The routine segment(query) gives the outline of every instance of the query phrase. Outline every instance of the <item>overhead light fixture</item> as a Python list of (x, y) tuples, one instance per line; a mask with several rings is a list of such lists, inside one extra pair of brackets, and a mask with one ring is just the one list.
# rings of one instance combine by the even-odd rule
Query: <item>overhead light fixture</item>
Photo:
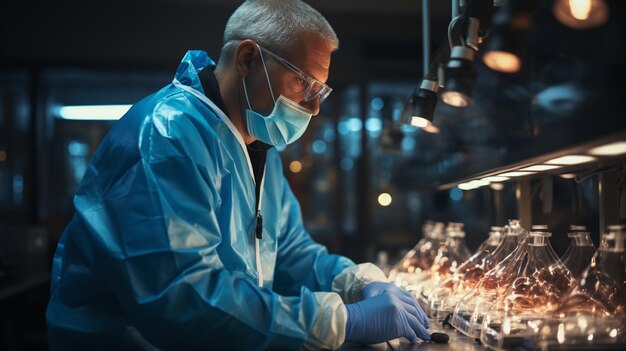
[(536, 166), (532, 166), (520, 169), (520, 171), (545, 171), (559, 168), (562, 166), (554, 165), (534, 165)]
[(500, 176), (507, 177), (517, 177), (531, 175), (536, 173), (537, 172), (519, 171), (512, 171), (514, 172), (509, 172), (500, 174)]
[(483, 52), (482, 59), (485, 65), (493, 70), (504, 73), (514, 73), (520, 71), (522, 64), (522, 53), (523, 53), (527, 34), (532, 25), (532, 3), (527, 0), (510, 0), (502, 8), (497, 11), (493, 17), (492, 33), (487, 39), (482, 49)]
[(446, 104), (457, 107), (465, 107), (470, 104), (473, 87), (476, 73), (473, 64), (474, 57), (476, 52), (472, 48), (463, 46), (454, 46), (451, 51), (450, 59), (444, 68), (444, 85), (441, 97)]
[(568, 155), (570, 156), (565, 156), (553, 159), (546, 162), (547, 164), (556, 165), (571, 165), (580, 164), (593, 161), (597, 159), (596, 158), (591, 156), (581, 155)]
[(555, 17), (558, 21), (567, 26), (574, 29), (588, 29), (600, 26), (608, 20), (609, 14), (609, 9), (605, 0), (554, 0), (553, 12)]
[(491, 183), (494, 182), (500, 182), (505, 181), (510, 179), (509, 177), (497, 176), (490, 176), (492, 177), (488, 177), (481, 179), (483, 180)]
[(597, 147), (593, 148), (589, 150), (589, 154), (599, 156), (611, 156), (618, 155), (626, 153), (626, 141), (620, 141), (616, 142)]
[(576, 177), (576, 174), (572, 173), (568, 173), (566, 174), (562, 174), (558, 176), (564, 179), (572, 179)]
[(457, 186), (459, 189), (464, 190), (472, 190), (478, 187), (470, 182), (466, 182), (468, 183), (462, 183)]
[(415, 127), (421, 128), (425, 131), (431, 133), (438, 133), (439, 129), (433, 124), (434, 112), (438, 99), (437, 94), (438, 86), (437, 82), (426, 79), (423, 79), (419, 88), (411, 95), (403, 113), (407, 119), (408, 124)]
[(77, 105), (73, 106), (59, 106), (55, 112), (59, 118), (67, 120), (118, 120), (130, 109), (132, 105)]

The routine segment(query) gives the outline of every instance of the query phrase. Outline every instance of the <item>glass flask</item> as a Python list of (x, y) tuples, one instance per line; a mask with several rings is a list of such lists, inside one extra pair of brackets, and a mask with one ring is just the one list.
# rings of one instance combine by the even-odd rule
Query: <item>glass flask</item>
[(528, 232), (520, 226), (519, 220), (510, 219), (505, 231), (505, 236), (491, 257), (493, 268), (485, 273), (473, 289), (460, 299), (455, 307), (450, 323), (458, 330), (468, 336), (475, 338), (480, 337), (480, 331), (482, 327), (482, 320), (485, 312), (497, 298), (499, 293), (503, 293), (507, 286), (511, 284), (521, 264), (519, 257), (525, 253), (525, 242)]
[[(583, 272), (579, 281), (569, 292), (555, 311), (552, 320), (544, 323), (541, 328), (541, 346), (547, 348), (582, 348), (597, 347), (604, 345), (611, 349), (624, 349), (626, 342), (626, 266), (624, 256), (624, 247), (626, 239), (626, 226), (609, 226), (607, 233), (603, 234), (600, 245), (587, 268)], [(621, 343), (621, 347), (609, 346)]]
[(521, 263), (519, 272), (513, 281), (506, 290), (488, 310), (485, 314), (482, 322), (481, 341), (485, 346), (494, 349), (507, 349), (520, 346), (525, 342), (536, 340), (540, 337), (539, 328), (544, 321), (549, 320), (570, 288), (575, 285), (576, 281), (569, 269), (563, 264), (554, 252), (549, 242), (550, 232), (542, 231), (531, 231), (527, 239), (525, 252), (519, 259)]
[(586, 231), (586, 226), (571, 225), (568, 236), (571, 240), (569, 247), (561, 258), (561, 260), (577, 279), (578, 279), (590, 263), (596, 249), (590, 236), (590, 233)]
[(448, 277), (456, 272), (459, 266), (469, 258), (471, 254), (465, 243), (465, 234), (462, 223), (449, 222), (446, 228), (446, 240), (443, 245), (439, 248), (438, 253), (429, 271), (429, 275), (428, 279), (418, 284), (416, 291), (416, 295), (423, 309), (428, 315), (429, 311), (428, 298), (433, 289), (437, 287), (440, 283)]
[(426, 221), (422, 229), (423, 238), (398, 262), (392, 267), (389, 273), (389, 279), (398, 286), (410, 291), (414, 289), (418, 282), (428, 279), (429, 275), (429, 271), (437, 255), (439, 249), (443, 244), (445, 240), (444, 231), (444, 223), (438, 222)]
[(481, 244), (476, 253), (458, 267), (457, 271), (441, 282), (431, 293), (428, 298), (431, 317), (437, 320), (441, 320), (454, 310), (455, 304), (474, 287), (487, 271), (496, 266), (492, 257), (494, 252), (504, 237), (504, 228), (500, 227), (492, 226), (487, 240)]

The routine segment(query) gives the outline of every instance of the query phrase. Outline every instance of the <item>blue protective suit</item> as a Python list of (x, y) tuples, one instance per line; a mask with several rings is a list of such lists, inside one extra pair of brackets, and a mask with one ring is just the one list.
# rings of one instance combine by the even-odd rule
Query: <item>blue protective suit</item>
[(365, 283), (386, 279), (374, 265), (356, 265), (347, 258), (329, 254), (325, 248), (313, 241), (303, 226), (299, 205), (282, 173), (281, 159), (275, 149), (268, 150), (260, 207), (264, 220), (263, 239), (255, 239), (255, 181), (243, 139), (223, 112), (204, 96), (197, 72), (215, 63), (202, 51), (189, 51), (180, 64), (173, 83), (135, 104), (105, 137), (88, 168), (74, 200), (76, 212), (59, 241), (52, 270), (51, 297), (46, 315), (50, 348), (54, 350), (85, 349), (205, 349), (328, 348), (339, 348), (345, 337), (346, 310), (343, 304), (359, 299), (359, 291)]

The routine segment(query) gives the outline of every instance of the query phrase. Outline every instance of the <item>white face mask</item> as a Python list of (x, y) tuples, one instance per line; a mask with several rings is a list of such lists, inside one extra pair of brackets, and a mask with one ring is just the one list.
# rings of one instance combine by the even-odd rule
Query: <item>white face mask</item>
[(274, 107), (270, 115), (264, 116), (252, 110), (247, 91), (245, 78), (242, 78), (244, 92), (248, 106), (246, 110), (246, 122), (249, 134), (256, 139), (268, 144), (275, 146), (282, 146), (292, 143), (301, 137), (304, 133), (310, 121), (312, 114), (307, 110), (295, 102), (281, 95), (277, 100), (274, 97), (269, 77), (262, 54), (261, 55), (262, 62), (271, 96), (274, 102)]

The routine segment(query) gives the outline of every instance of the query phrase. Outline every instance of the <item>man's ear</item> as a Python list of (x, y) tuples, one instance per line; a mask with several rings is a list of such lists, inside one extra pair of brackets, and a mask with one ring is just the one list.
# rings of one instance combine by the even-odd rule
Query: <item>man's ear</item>
[(235, 52), (235, 62), (237, 70), (240, 76), (247, 77), (247, 76), (252, 68), (253, 64), (259, 56), (257, 46), (254, 41), (247, 39), (237, 45)]

